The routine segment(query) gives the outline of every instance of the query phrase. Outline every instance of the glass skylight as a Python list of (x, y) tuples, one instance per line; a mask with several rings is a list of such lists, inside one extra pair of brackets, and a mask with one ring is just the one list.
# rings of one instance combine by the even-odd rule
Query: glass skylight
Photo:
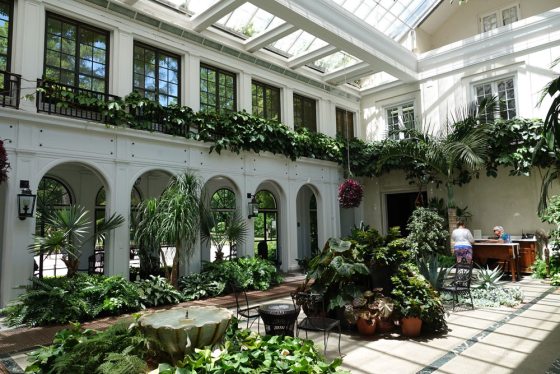
[(326, 73), (353, 65), (361, 61), (347, 53), (342, 51), (339, 51), (314, 62), (313, 65)]
[(270, 47), (280, 50), (289, 56), (299, 55), (322, 47), (329, 44), (315, 36), (302, 30), (299, 30), (278, 40), (274, 43)]
[(242, 34), (248, 37), (255, 36), (286, 22), (281, 19), (261, 9), (250, 3), (245, 3), (218, 21), (217, 24)]

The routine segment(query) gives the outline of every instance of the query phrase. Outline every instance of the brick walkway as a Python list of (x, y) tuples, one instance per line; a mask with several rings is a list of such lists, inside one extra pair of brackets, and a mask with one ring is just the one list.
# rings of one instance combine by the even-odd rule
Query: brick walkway
[[(61, 330), (68, 327), (68, 325), (28, 328), (19, 328), (0, 331), (0, 356), (2, 356), (31, 349), (36, 346), (45, 345), (52, 343), (53, 338), (56, 333)], [(304, 276), (295, 276), (291, 277), (287, 277), (283, 284), (266, 291), (254, 291), (248, 292), (249, 299), (257, 304), (261, 302), (286, 296), (302, 283)], [(183, 303), (157, 308), (151, 308), (147, 310), (168, 309), (175, 307), (195, 305), (209, 305), (230, 308), (235, 306), (235, 299), (233, 295), (227, 295), (219, 297)], [(83, 327), (97, 330), (106, 328), (114, 324), (119, 321), (129, 319), (129, 314), (105, 318), (83, 323)], [(2, 373), (1, 364), (0, 366), (0, 373)]]

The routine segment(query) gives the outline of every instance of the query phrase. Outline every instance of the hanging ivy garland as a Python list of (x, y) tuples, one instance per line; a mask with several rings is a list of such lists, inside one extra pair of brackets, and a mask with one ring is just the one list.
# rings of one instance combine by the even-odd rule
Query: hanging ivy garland
[(347, 179), (339, 186), (338, 191), (338, 198), (341, 208), (352, 208), (357, 207), (360, 205), (363, 195), (363, 188), (358, 181), (351, 179)]
[(8, 162), (7, 153), (4, 147), (4, 143), (1, 139), (0, 142), (0, 184), (4, 182), (8, 179), (8, 174), (7, 172), (10, 167), (10, 165)]

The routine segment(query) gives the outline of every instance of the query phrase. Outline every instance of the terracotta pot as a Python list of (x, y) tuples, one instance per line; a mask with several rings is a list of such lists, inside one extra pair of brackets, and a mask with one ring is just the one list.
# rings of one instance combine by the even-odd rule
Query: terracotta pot
[(388, 318), (377, 318), (376, 321), (377, 327), (380, 333), (384, 333), (389, 332), (393, 330), (395, 326), (393, 320)]
[(402, 335), (409, 337), (416, 337), (420, 335), (422, 325), (422, 321), (420, 318), (416, 317), (406, 317), (401, 320), (401, 329)]
[(360, 334), (368, 336), (373, 335), (375, 334), (377, 322), (375, 321), (377, 320), (369, 321), (362, 318), (358, 318), (357, 323), (356, 321), (356, 326)]

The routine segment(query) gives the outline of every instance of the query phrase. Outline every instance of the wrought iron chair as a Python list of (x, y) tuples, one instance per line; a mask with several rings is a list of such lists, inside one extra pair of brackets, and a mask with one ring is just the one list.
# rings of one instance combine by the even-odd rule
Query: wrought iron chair
[(452, 301), (453, 311), (455, 311), (455, 304), (459, 302), (458, 295), (468, 295), (470, 297), (472, 310), (474, 310), (474, 304), (470, 288), (471, 286), (473, 263), (467, 263), (464, 259), (460, 263), (455, 264), (455, 272), (453, 280), (450, 284), (442, 286), (441, 291), (446, 292), (452, 294)]
[(297, 332), (296, 334), (299, 338), (299, 331), (304, 330), (306, 334), (306, 338), (307, 340), (308, 331), (318, 331), (323, 332), (324, 348), (324, 353), (326, 354), (327, 345), (330, 332), (336, 328), (339, 334), (338, 341), (338, 348), (339, 356), (341, 353), (340, 345), (341, 335), (341, 328), (340, 321), (337, 319), (327, 317), (324, 299), (322, 294), (310, 292), (295, 292), (291, 294), (294, 305), (301, 305), (307, 316), (300, 321), (297, 325)]
[(260, 334), (260, 321), (259, 306), (251, 306), (245, 289), (237, 285), (233, 284), (231, 286), (233, 290), (236, 302), (236, 316), (239, 320), (239, 315), (247, 320), (247, 328), (250, 328), (254, 323), (256, 319), (257, 322), (257, 330)]

